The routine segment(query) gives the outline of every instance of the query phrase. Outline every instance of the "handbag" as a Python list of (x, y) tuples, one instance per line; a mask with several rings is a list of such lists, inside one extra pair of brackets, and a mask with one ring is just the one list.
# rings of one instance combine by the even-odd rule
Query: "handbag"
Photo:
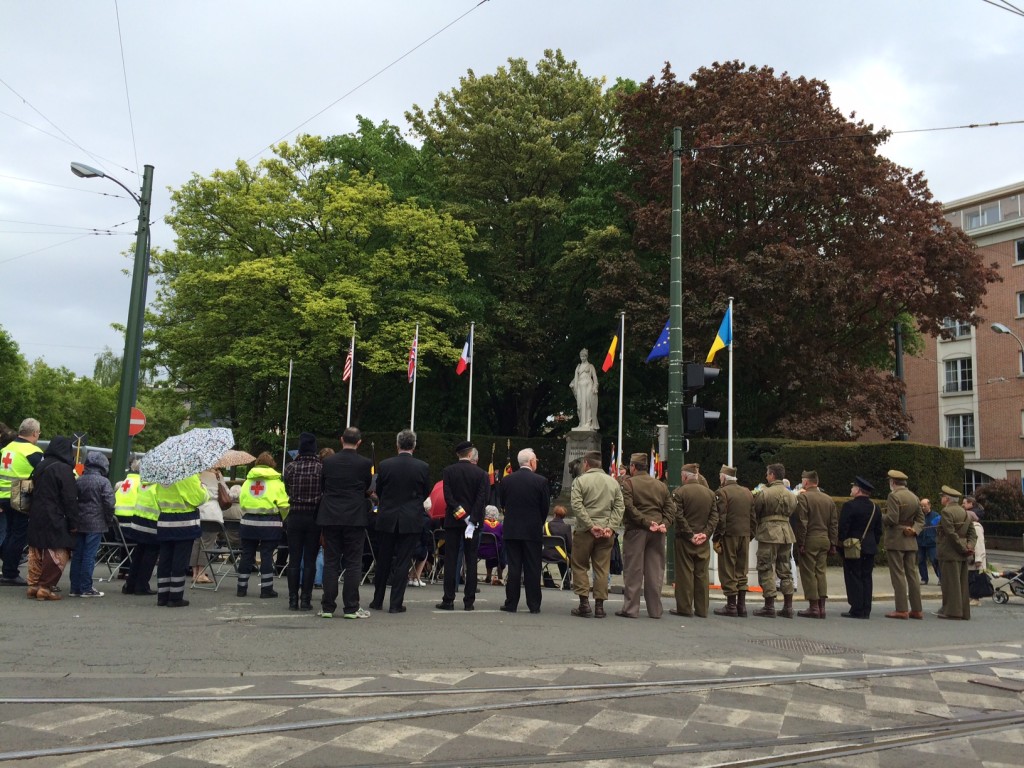
[(29, 514), (31, 506), (32, 496), (34, 488), (34, 480), (30, 478), (12, 478), (10, 490), (10, 502), (12, 510), (25, 514)]
[(221, 510), (224, 511), (229, 509), (233, 505), (234, 501), (226, 485), (222, 482), (218, 484), (217, 500)]
[(863, 533), (860, 538), (852, 537), (844, 539), (841, 543), (843, 550), (845, 559), (859, 559), (862, 555), (862, 540), (870, 528), (874, 516), (878, 506), (873, 504), (873, 509)]

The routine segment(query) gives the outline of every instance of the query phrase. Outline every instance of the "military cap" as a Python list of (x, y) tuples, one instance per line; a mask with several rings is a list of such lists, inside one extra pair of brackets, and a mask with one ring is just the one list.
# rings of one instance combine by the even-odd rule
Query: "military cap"
[(638, 465), (646, 465), (648, 461), (648, 457), (646, 453), (632, 453), (630, 457), (630, 463)]
[(720, 470), (720, 474), (725, 475), (728, 477), (735, 479), (737, 476), (737, 469), (723, 464)]
[(695, 463), (684, 464), (681, 471), (686, 472), (693, 474), (699, 474), (699, 464)]
[(810, 481), (813, 483), (817, 483), (819, 479), (816, 471), (812, 470), (806, 470), (802, 472), (801, 477)]
[(872, 483), (860, 476), (856, 476), (852, 484), (859, 487), (865, 491), (869, 493), (874, 493), (875, 489)]
[(467, 440), (459, 443), (455, 446), (455, 453), (459, 455), (475, 447), (472, 442)]
[(892, 479), (904, 481), (908, 480), (908, 476), (904, 473), (898, 470), (892, 470), (887, 471), (887, 477)]
[(947, 485), (943, 485), (941, 488), (941, 493), (952, 498), (957, 499), (961, 497), (962, 495), (960, 491), (958, 491)]

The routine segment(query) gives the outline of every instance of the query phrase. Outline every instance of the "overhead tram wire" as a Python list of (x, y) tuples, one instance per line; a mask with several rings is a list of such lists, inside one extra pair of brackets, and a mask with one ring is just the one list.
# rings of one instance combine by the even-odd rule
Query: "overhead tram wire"
[(139, 161), (135, 130), (130, 95), (125, 60), (123, 40), (119, 14), (119, 8), (117, 0), (114, 0), (115, 17), (116, 17), (120, 53), (121, 57), (122, 69), (129, 120), (134, 154), (136, 165), (135, 173), (138, 175)]
[[(77, 144), (63, 137), (45, 130), (21, 118), (15, 116), (7, 112), (0, 110), (0, 115), (9, 118), (45, 135), (68, 145), (77, 147)], [(113, 166), (131, 173), (137, 173), (131, 169), (123, 166), (115, 161), (100, 155), (90, 155), (106, 162)], [(110, 195), (112, 196), (123, 197), (122, 195)], [(65, 187), (69, 189), (77, 189), (70, 187)]]
[(348, 97), (365, 86), (416, 51), (475, 11), (490, 0), (480, 0), (474, 6), (444, 26), (360, 83), (317, 112), (248, 158), (246, 162), (251, 162), (276, 144), (287, 138), (318, 117), (323, 114)]
[(4, 178), (27, 183), (42, 185), (79, 192), (119, 198), (128, 199), (125, 195), (121, 194), (93, 190), (83, 187), (72, 187), (68, 185), (54, 184), (54, 183), (20, 177), (4, 174), (0, 174), (0, 178)]
[(1024, 13), (1021, 9), (1005, 0), (1001, 0), (1001, 2), (996, 2), (993, 0), (983, 0), (981, 1), (1000, 9), (1012, 13), (1012, 14), (1024, 17)]

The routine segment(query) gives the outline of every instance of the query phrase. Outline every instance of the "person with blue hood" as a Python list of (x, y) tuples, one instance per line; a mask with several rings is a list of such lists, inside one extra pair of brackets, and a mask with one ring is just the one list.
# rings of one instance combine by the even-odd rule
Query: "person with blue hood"
[(76, 536), (77, 542), (71, 559), (70, 578), (70, 596), (75, 597), (102, 597), (104, 593), (93, 588), (93, 576), (96, 554), (104, 533), (113, 525), (114, 518), (115, 496), (108, 478), (109, 464), (107, 457), (99, 451), (88, 451), (84, 472), (77, 482), (79, 517)]
[(28, 523), (27, 535), (29, 550), (27, 598), (41, 601), (60, 600), (60, 596), (53, 589), (57, 584), (76, 544), (74, 530), (78, 527), (79, 510), (71, 439), (59, 434), (51, 440), (33, 474), (34, 486), (32, 508)]

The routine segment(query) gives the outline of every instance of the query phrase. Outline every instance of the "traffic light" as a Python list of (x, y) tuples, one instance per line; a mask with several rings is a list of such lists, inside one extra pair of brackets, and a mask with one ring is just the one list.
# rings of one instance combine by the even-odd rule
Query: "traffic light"
[(721, 372), (719, 368), (711, 367), (698, 363), (686, 363), (684, 369), (684, 392), (687, 397), (693, 397), (693, 403), (684, 407), (683, 412), (683, 429), (684, 435), (689, 436), (702, 433), (714, 427), (720, 416), (720, 412), (716, 411), (706, 410), (696, 403), (696, 392), (715, 380)]

